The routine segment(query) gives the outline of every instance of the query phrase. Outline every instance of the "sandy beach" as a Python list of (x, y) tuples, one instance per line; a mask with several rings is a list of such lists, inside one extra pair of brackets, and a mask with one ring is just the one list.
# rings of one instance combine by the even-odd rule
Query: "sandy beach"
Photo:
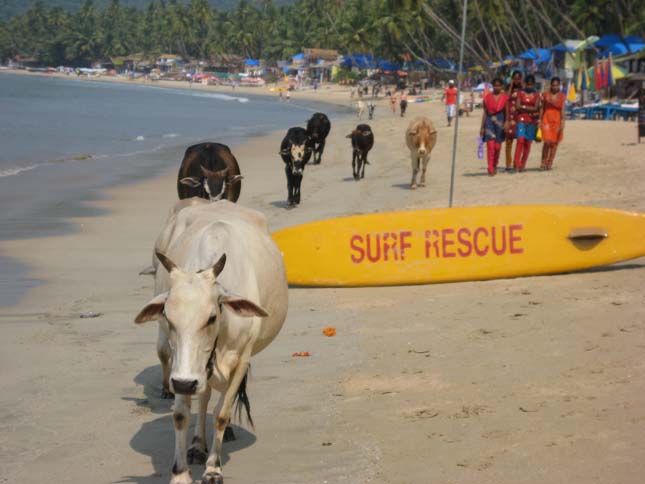
[[(645, 474), (645, 363), (645, 297), (641, 287), (645, 272), (645, 258), (608, 267), (557, 276), (405, 287), (337, 289), (290, 288), (289, 317), (276, 341), (253, 360), (249, 392), (256, 428), (236, 427), (239, 440), (225, 445), (225, 482), (244, 483), (536, 483), (641, 483)], [(133, 318), (152, 295), (153, 278), (137, 274), (150, 263), (152, 245), (176, 196), (176, 169), (163, 176), (111, 190), (95, 205), (109, 214), (75, 219), (79, 231), (69, 235), (1, 242), (0, 252), (32, 266), (31, 277), (46, 281), (15, 306), (0, 310), (3, 337), (0, 341), (0, 483), (163, 483), (169, 480), (173, 451), (171, 401), (160, 399), (161, 374), (155, 350), (157, 325), (134, 326)], [(448, 206), (452, 129), (447, 127), (440, 102), (412, 103), (404, 120), (380, 104), (371, 123), (376, 139), (364, 181), (352, 180), (350, 143), (345, 137), (358, 121), (350, 116), (333, 123), (322, 165), (306, 167), (300, 208), (286, 211), (286, 180), (277, 149), (284, 133), (276, 132), (233, 148), (244, 176), (240, 203), (264, 212), (273, 230), (313, 220), (360, 213)], [(476, 152), (481, 111), (460, 120), (455, 189), (455, 206), (522, 204), (576, 204), (644, 212), (645, 144), (637, 145), (634, 122), (569, 121), (552, 172), (538, 172), (540, 145), (534, 146), (527, 173), (489, 177)], [(409, 119), (427, 114), (440, 129), (430, 163), (428, 187), (409, 191), (410, 163), (403, 135)], [(293, 96), (349, 104), (347, 89), (322, 89)], [(328, 339), (321, 333), (325, 326), (337, 327), (337, 336)], [(98, 318), (80, 319), (87, 310), (102, 313)], [(310, 351), (310, 358), (291, 358), (295, 351)], [(193, 477), (198, 481), (203, 468), (193, 466)]]

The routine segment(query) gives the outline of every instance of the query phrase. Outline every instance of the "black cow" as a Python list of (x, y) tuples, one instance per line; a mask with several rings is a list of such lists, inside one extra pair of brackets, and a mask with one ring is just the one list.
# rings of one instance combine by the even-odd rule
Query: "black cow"
[(285, 164), (285, 171), (287, 179), (288, 191), (288, 207), (292, 207), (297, 206), (300, 202), (300, 188), (303, 176), (303, 172), (306, 164), (311, 157), (312, 151), (310, 140), (305, 129), (299, 127), (289, 128), (285, 137), (282, 141), (279, 154), (280, 154)]
[(360, 178), (364, 178), (365, 170), (365, 165), (368, 164), (367, 155), (374, 145), (374, 136), (370, 126), (366, 124), (360, 124), (346, 137), (351, 139), (353, 151), (352, 161), (353, 175), (357, 182)]
[(179, 170), (177, 187), (179, 198), (183, 199), (193, 197), (200, 197), (212, 201), (224, 199), (234, 202), (238, 200), (241, 190), (241, 178), (240, 169), (237, 161), (227, 146), (219, 143), (207, 142), (190, 146), (186, 151)]
[(311, 141), (311, 145), (313, 149), (313, 164), (320, 164), (325, 145), (325, 141), (331, 129), (331, 124), (327, 116), (322, 113), (316, 113), (307, 121), (307, 134)]

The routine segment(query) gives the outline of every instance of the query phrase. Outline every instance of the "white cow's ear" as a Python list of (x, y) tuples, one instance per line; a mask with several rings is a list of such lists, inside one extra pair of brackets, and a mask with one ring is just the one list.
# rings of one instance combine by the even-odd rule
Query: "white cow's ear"
[(135, 323), (140, 324), (149, 321), (154, 320), (158, 320), (162, 316), (164, 309), (165, 303), (168, 297), (168, 292), (165, 292), (158, 295), (151, 300), (138, 314), (135, 319)]
[(226, 307), (237, 315), (243, 317), (251, 317), (255, 316), (262, 317), (268, 317), (269, 315), (265, 309), (257, 305), (251, 301), (240, 296), (232, 295), (221, 295), (218, 302)]
[(182, 178), (180, 181), (181, 184), (194, 188), (200, 187), (202, 185), (202, 181), (199, 179), (195, 177), (185, 177), (187, 178)]

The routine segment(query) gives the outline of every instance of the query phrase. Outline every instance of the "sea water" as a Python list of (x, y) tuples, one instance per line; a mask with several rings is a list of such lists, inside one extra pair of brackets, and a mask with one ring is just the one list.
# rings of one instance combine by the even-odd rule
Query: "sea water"
[[(128, 84), (35, 76), (0, 75), (0, 239), (16, 239), (58, 234), (75, 228), (69, 218), (99, 214), (98, 210), (83, 203), (98, 198), (102, 189), (151, 177), (178, 166), (185, 150), (191, 144), (208, 140), (233, 145), (251, 137), (294, 126), (303, 126), (313, 112), (321, 110), (333, 116), (342, 112), (333, 107), (294, 102), (282, 103), (277, 98), (243, 95), (232, 90), (228, 93), (157, 87), (153, 85)], [(0, 254), (0, 306), (14, 304), (23, 293), (37, 282), (25, 278), (25, 268), (17, 261), (8, 259)]]

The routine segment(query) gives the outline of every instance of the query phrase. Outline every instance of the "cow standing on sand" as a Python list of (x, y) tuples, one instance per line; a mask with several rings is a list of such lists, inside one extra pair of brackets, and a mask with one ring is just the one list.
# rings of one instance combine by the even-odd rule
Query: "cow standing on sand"
[(328, 117), (322, 113), (315, 113), (308, 121), (306, 131), (311, 143), (313, 150), (313, 164), (320, 164), (325, 145), (325, 142), (331, 128), (331, 124)]
[[(193, 484), (189, 464), (206, 463), (202, 484), (222, 484), (222, 444), (225, 430), (230, 420), (235, 399), (245, 408), (251, 424), (250, 407), (246, 391), (246, 381), (250, 357), (268, 346), (279, 332), (286, 317), (288, 304), (285, 268), (279, 251), (268, 231), (266, 220), (261, 213), (224, 201), (212, 203), (185, 204), (170, 217), (162, 232), (168, 236), (158, 239), (157, 256), (164, 270), (160, 268), (155, 277), (155, 296), (134, 319), (138, 323), (154, 320), (159, 321), (160, 339), (165, 342), (168, 358), (162, 361), (165, 372), (168, 367), (170, 390), (174, 392), (173, 423), (175, 431), (175, 454), (170, 484)], [(206, 412), (212, 389), (218, 390), (220, 397), (214, 411), (214, 437), (209, 455), (206, 443)], [(198, 412), (191, 448), (187, 450), (192, 396), (197, 396)]]
[(312, 150), (309, 138), (305, 129), (299, 127), (289, 128), (282, 142), (279, 153), (284, 161), (288, 188), (288, 208), (296, 206), (300, 203), (300, 193), (302, 179), (305, 166), (311, 157)]
[(367, 155), (374, 145), (374, 136), (370, 126), (366, 124), (359, 124), (346, 138), (351, 139), (352, 147), (352, 159), (353, 177), (357, 181), (365, 176), (365, 165), (368, 164)]
[(179, 170), (177, 187), (179, 198), (183, 199), (193, 197), (199, 197), (212, 201), (224, 199), (234, 202), (238, 200), (241, 190), (241, 178), (240, 169), (237, 161), (227, 146), (219, 143), (207, 142), (194, 145), (187, 148)]
[(430, 158), (430, 154), (436, 143), (437, 139), (437, 131), (432, 122), (426, 117), (417, 117), (411, 121), (406, 131), (406, 142), (410, 151), (412, 166), (412, 178), (410, 188), (413, 190), (417, 188), (416, 182), (418, 173), (421, 167), (420, 187), (426, 186), (426, 170)]

